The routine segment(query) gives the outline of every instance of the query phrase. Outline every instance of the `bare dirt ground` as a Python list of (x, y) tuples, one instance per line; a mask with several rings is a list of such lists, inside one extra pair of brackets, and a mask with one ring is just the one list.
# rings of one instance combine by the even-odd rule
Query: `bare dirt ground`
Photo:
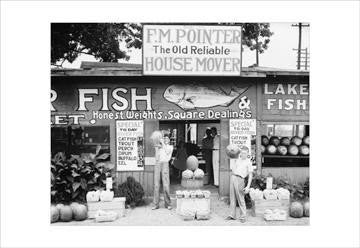
[(237, 220), (233, 220), (229, 221), (225, 219), (229, 212), (229, 206), (225, 201), (211, 197), (211, 216), (209, 220), (198, 220), (186, 221), (182, 220), (176, 212), (176, 199), (172, 199), (173, 210), (166, 210), (161, 204), (160, 209), (154, 210), (151, 209), (151, 204), (149, 204), (131, 209), (126, 209), (126, 216), (118, 219), (113, 222), (107, 222), (97, 223), (92, 219), (90, 219), (83, 221), (61, 222), (53, 223), (52, 226), (65, 226), (69, 225), (74, 226), (179, 226), (183, 225), (204, 226), (236, 226), (257, 225), (261, 226), (276, 225), (287, 225), (291, 226), (296, 225), (309, 225), (309, 218), (305, 217), (301, 218), (293, 218), (289, 217), (286, 221), (266, 221), (261, 217), (255, 217), (251, 215), (250, 210), (248, 210), (247, 220), (244, 224)]

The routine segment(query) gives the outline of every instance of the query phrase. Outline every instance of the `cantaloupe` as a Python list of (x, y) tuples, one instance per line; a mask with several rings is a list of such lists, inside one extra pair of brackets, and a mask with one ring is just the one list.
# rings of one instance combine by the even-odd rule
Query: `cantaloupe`
[(281, 137), (280, 144), (284, 146), (289, 146), (291, 142), (289, 138), (287, 137), (283, 137), (282, 139)]
[(308, 146), (306, 145), (303, 145), (299, 146), (299, 152), (301, 155), (305, 155), (305, 156), (309, 155), (310, 151)]
[(282, 145), (281, 145), (277, 147), (277, 153), (281, 155), (286, 155), (287, 153), (287, 147)]
[(291, 138), (291, 143), (297, 146), (300, 146), (302, 142), (302, 139), (300, 138), (301, 137), (295, 136)]

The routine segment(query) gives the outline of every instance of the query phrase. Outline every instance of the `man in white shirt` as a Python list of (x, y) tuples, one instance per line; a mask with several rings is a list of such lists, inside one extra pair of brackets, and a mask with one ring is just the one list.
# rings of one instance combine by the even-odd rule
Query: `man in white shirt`
[(169, 167), (169, 162), (171, 159), (173, 151), (173, 146), (169, 145), (170, 141), (168, 135), (164, 135), (164, 138), (160, 140), (160, 146), (155, 147), (156, 151), (155, 157), (156, 161), (154, 169), (154, 199), (153, 201), (154, 205), (152, 209), (154, 210), (159, 208), (160, 194), (160, 180), (162, 180), (163, 188), (164, 195), (165, 207), (170, 210), (172, 209), (171, 205), (170, 196), (170, 190)]
[[(240, 149), (239, 157), (234, 161), (236, 162), (230, 164), (231, 173), (230, 184), (230, 208), (231, 212), (227, 219), (228, 220), (236, 220), (236, 201), (237, 199), (240, 209), (240, 220), (242, 223), (246, 221), (246, 213), (245, 194), (249, 193), (249, 191), (252, 179), (252, 173), (253, 171), (251, 162), (248, 157), (249, 153), (249, 148), (244, 146), (243, 145)], [(245, 188), (245, 178), (249, 175), (248, 182)]]

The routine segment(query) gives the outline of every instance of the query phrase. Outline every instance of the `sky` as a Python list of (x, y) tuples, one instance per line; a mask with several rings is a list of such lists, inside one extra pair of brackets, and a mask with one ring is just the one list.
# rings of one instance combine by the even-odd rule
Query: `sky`
[[(259, 66), (280, 68), (285, 69), (296, 69), (297, 59), (297, 53), (292, 49), (297, 49), (298, 45), (298, 27), (292, 27), (292, 25), (296, 23), (283, 22), (281, 23), (270, 23), (270, 30), (274, 33), (270, 38), (269, 48), (264, 53), (259, 55)], [(81, 62), (84, 61), (98, 61), (93, 56), (81, 54), (73, 63), (64, 62), (63, 67), (66, 68), (80, 68)], [(120, 63), (129, 63), (142, 64), (142, 49), (133, 49), (128, 51), (128, 55), (130, 55), (130, 61), (119, 60)], [(256, 61), (256, 56), (255, 51), (251, 51), (247, 48), (245, 48), (242, 57), (244, 67), (253, 65)], [(307, 48), (310, 52), (310, 27), (304, 27), (302, 33), (302, 49)]]

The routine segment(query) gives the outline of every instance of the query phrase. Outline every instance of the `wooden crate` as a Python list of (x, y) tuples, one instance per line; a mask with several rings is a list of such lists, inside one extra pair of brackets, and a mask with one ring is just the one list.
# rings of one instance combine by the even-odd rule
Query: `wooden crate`
[(252, 215), (262, 217), (266, 209), (268, 209), (275, 210), (273, 209), (285, 210), (287, 214), (288, 217), (289, 215), (290, 200), (281, 200), (275, 199), (277, 200), (256, 199), (258, 200), (252, 200)]
[(95, 213), (99, 210), (109, 211), (113, 211), (117, 213), (119, 217), (123, 217), (125, 214), (125, 199), (124, 197), (120, 197), (118, 198), (114, 198), (113, 201), (109, 202), (100, 202), (102, 201), (94, 202), (89, 202), (87, 203), (88, 207), (88, 218), (92, 219), (95, 218)]
[(194, 218), (201, 219), (205, 219), (209, 218), (206, 216), (210, 216), (210, 198), (177, 198), (176, 205), (177, 203), (176, 213), (182, 216), (184, 212), (189, 214), (190, 212), (193, 213)]
[(203, 179), (188, 179), (182, 178), (181, 182), (181, 186), (187, 189), (200, 189), (204, 184)]

